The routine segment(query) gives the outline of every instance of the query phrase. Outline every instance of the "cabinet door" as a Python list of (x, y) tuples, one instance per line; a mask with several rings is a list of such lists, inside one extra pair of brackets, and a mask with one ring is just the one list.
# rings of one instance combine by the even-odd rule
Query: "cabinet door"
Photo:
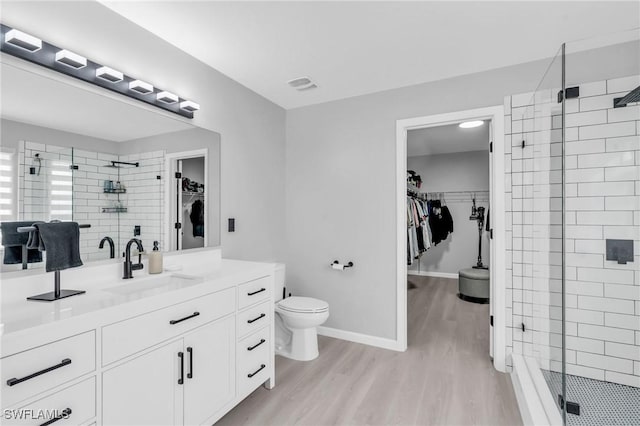
[(182, 398), (184, 385), (177, 384), (181, 374), (179, 353), (182, 353), (183, 343), (180, 339), (104, 372), (102, 376), (102, 425), (167, 425), (182, 424)]
[(235, 320), (233, 316), (206, 325), (184, 337), (185, 359), (184, 416), (184, 425), (200, 425), (234, 399), (235, 395)]

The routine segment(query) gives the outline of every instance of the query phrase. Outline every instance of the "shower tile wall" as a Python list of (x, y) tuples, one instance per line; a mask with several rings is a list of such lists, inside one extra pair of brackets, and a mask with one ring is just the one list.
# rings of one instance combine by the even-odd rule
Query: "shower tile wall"
[[(110, 236), (116, 244), (116, 257), (120, 257), (128, 240), (133, 237), (134, 225), (141, 225), (141, 236), (146, 251), (152, 250), (154, 240), (158, 240), (163, 248), (162, 232), (164, 197), (163, 185), (164, 167), (164, 151), (158, 151), (125, 156), (74, 149), (55, 146), (28, 142), (20, 142), (19, 155), (19, 219), (50, 220), (54, 219), (69, 220), (91, 224), (91, 228), (80, 230), (80, 251), (82, 259), (86, 261), (109, 259), (108, 245), (103, 249), (98, 248), (99, 241), (105, 236)], [(104, 180), (120, 181), (126, 185), (126, 194), (104, 194)], [(43, 164), (40, 176), (30, 175), (29, 171), (34, 153), (39, 153)], [(124, 167), (119, 169), (103, 167), (113, 160), (140, 162), (140, 167)], [(103, 207), (112, 207), (118, 198), (127, 209), (127, 213), (103, 213)], [(72, 174), (69, 168), (72, 162), (79, 167)], [(53, 179), (60, 188), (52, 186)], [(60, 190), (70, 195), (61, 195)]]
[[(567, 373), (599, 380), (640, 387), (640, 104), (613, 109), (613, 98), (620, 97), (640, 85), (640, 75), (624, 78), (580, 84), (580, 98), (566, 100), (566, 259)], [(507, 317), (507, 355), (513, 352), (535, 357), (544, 369), (561, 370), (561, 210), (561, 115), (554, 97), (558, 89), (511, 96), (505, 99), (506, 137)], [(622, 266), (605, 258), (605, 239), (630, 239), (634, 241), (635, 261)]]

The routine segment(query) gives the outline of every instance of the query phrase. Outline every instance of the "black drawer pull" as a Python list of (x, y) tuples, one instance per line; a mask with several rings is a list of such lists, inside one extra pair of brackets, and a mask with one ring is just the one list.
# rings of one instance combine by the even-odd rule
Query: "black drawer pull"
[(182, 352), (178, 352), (178, 356), (180, 359), (180, 377), (178, 380), (178, 384), (181, 385), (184, 383), (184, 353)]
[(170, 320), (169, 324), (170, 323), (172, 325), (179, 323), (192, 318), (199, 316), (201, 314), (198, 312), (194, 312), (193, 314), (177, 320)]
[(64, 359), (58, 364), (44, 369), (29, 375), (21, 378), (12, 378), (6, 381), (8, 386), (13, 386), (15, 385), (31, 379), (47, 373), (57, 369), (71, 364), (71, 359), (66, 358), (68, 359)]
[(266, 316), (266, 314), (262, 313), (263, 314), (259, 314), (261, 315), (253, 319), (249, 320), (246, 321), (251, 324), (252, 323)]
[(61, 414), (50, 420), (46, 421), (46, 422), (41, 424), (40, 426), (47, 426), (62, 419), (66, 419), (69, 418), (72, 411), (70, 408), (65, 408), (61, 413)]
[(265, 343), (266, 340), (265, 339), (261, 339), (260, 342), (254, 345), (247, 348), (248, 351), (252, 351), (253, 350), (262, 344)]
[(261, 364), (261, 367), (259, 369), (252, 373), (248, 374), (248, 378), (251, 378), (257, 374), (267, 366), (265, 364)]
[(256, 291), (247, 293), (248, 296), (252, 296), (256, 294), (260, 293), (267, 290), (265, 289), (267, 288), (261, 288), (261, 289)]
[(187, 378), (192, 379), (193, 377), (193, 352), (194, 352), (192, 347), (187, 347), (187, 351), (189, 354), (190, 362), (189, 367), (189, 371), (187, 374)]

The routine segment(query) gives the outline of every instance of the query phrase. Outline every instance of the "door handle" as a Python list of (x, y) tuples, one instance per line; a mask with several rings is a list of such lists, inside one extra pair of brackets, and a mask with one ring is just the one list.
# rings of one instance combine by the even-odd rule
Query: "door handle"
[(6, 381), (8, 386), (13, 386), (23, 382), (39, 376), (71, 364), (71, 359), (63, 359), (60, 363), (55, 365), (36, 372), (24, 377), (20, 378), (12, 378)]
[(266, 316), (266, 315), (267, 314), (263, 313), (261, 314), (257, 317), (253, 319), (248, 320), (246, 321), (250, 324)]
[(189, 354), (189, 371), (187, 375), (187, 378), (192, 379), (193, 377), (193, 352), (194, 352), (192, 347), (187, 347), (187, 349), (186, 349)]
[(182, 352), (178, 352), (178, 356), (180, 360), (180, 377), (178, 380), (178, 384), (181, 385), (184, 383), (184, 353)]
[(68, 419), (73, 411), (69, 408), (65, 408), (61, 413), (61, 414), (52, 419), (41, 424), (40, 426), (47, 426), (52, 424), (62, 419)]

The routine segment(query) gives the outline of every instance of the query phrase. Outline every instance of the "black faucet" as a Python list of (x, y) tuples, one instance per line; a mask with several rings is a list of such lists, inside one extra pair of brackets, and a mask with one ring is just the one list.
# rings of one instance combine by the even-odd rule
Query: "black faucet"
[[(129, 279), (133, 278), (132, 270), (138, 270), (143, 269), (143, 265), (141, 262), (141, 257), (144, 250), (142, 244), (140, 240), (135, 238), (130, 239), (126, 245), (124, 266), (123, 279)], [(131, 246), (134, 242), (137, 246), (139, 254), (138, 263), (134, 265), (131, 261)]]
[(115, 258), (115, 247), (112, 238), (106, 236), (100, 241), (99, 248), (103, 249), (105, 241), (109, 243), (110, 249), (110, 257), (111, 259)]

